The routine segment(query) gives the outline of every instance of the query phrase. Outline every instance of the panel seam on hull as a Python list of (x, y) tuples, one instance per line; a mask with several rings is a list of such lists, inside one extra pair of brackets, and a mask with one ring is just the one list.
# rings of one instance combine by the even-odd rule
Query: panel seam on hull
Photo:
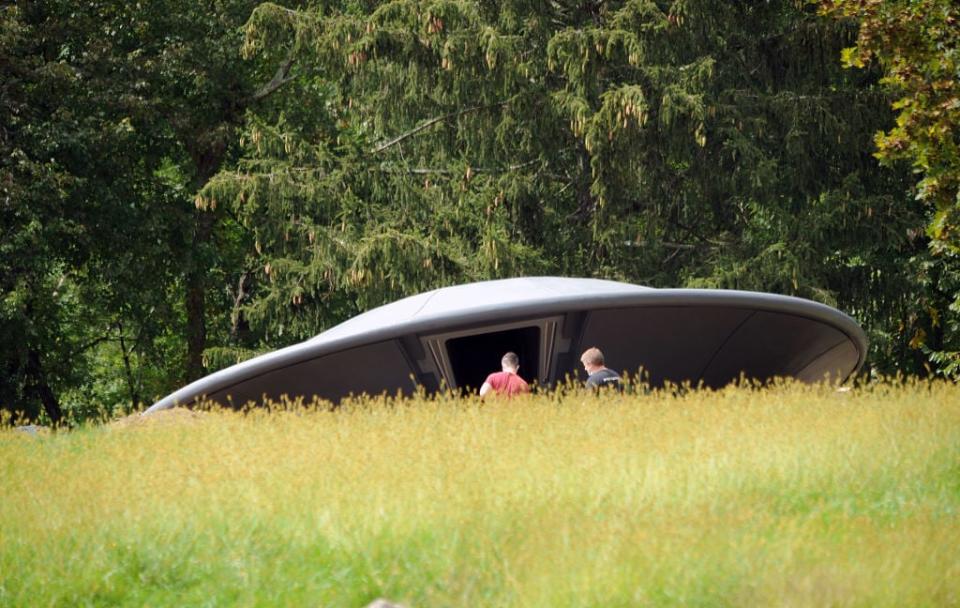
[(415, 318), (427, 305), (434, 296), (436, 295), (437, 291), (433, 291), (435, 292), (429, 294), (425, 299), (423, 303), (414, 313), (409, 316), (411, 320)]
[(406, 362), (412, 373), (411, 375), (412, 389), (416, 390), (418, 383), (416, 377), (423, 373), (416, 359), (409, 353), (407, 351), (402, 339), (398, 338), (393, 341), (401, 356)]
[(749, 315), (740, 322), (728, 335), (718, 347), (701, 370), (697, 378), (696, 384), (698, 387), (703, 380), (703, 376), (710, 367), (718, 354), (722, 351), (726, 344), (731, 340), (733, 336), (737, 334), (744, 325), (757, 314), (757, 311), (752, 311)]
[[(844, 344), (845, 341), (850, 342), (849, 338), (847, 338), (838, 342), (820, 352), (815, 356), (810, 359), (801, 367), (797, 371), (793, 373), (794, 376), (798, 376), (803, 373), (806, 369), (812, 365), (821, 357), (840, 346)], [(845, 381), (852, 375), (852, 371), (845, 376), (841, 383)]]

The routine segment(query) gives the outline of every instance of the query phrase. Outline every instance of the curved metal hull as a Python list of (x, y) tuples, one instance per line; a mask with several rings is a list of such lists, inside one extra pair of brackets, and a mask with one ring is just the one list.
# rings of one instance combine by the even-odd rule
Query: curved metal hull
[(763, 381), (776, 377), (793, 377), (802, 381), (845, 380), (863, 364), (867, 343), (863, 331), (851, 318), (833, 308), (804, 299), (761, 293), (719, 290), (655, 289), (603, 280), (536, 277), (483, 282), (447, 288), (413, 296), (360, 315), (308, 341), (258, 357), (207, 376), (158, 401), (148, 411), (193, 403), (202, 397), (232, 407), (285, 396), (337, 401), (351, 394), (410, 393), (420, 387), (432, 392), (444, 387), (474, 391), (487, 373), (498, 370), (501, 353), (512, 350), (521, 355), (521, 375), (543, 386), (579, 374), (579, 353), (593, 345), (604, 351), (608, 367), (624, 373), (640, 374), (655, 387), (668, 382), (720, 387), (742, 376)]

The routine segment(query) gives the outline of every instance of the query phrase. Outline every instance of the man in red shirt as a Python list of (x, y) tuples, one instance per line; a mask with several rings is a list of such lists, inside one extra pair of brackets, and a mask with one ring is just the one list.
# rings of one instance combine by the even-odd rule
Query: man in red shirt
[(528, 383), (518, 375), (519, 365), (519, 358), (514, 352), (507, 352), (501, 359), (502, 372), (490, 373), (480, 389), (480, 396), (484, 397), (492, 391), (496, 394), (511, 397), (518, 394), (526, 393), (530, 391)]

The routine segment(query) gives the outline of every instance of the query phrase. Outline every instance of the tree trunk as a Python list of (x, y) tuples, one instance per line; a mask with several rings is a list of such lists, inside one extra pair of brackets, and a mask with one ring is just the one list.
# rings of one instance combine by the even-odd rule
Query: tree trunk
[(194, 215), (194, 231), (191, 266), (187, 276), (186, 295), (187, 337), (187, 359), (186, 380), (190, 382), (205, 375), (205, 367), (203, 363), (203, 354), (206, 347), (207, 337), (205, 317), (205, 306), (207, 266), (203, 261), (205, 257), (202, 251), (210, 242), (216, 217), (212, 211), (197, 210)]
[(46, 412), (52, 424), (57, 425), (62, 419), (62, 411), (59, 403), (53, 391), (47, 382), (43, 371), (39, 352), (31, 349), (28, 354), (27, 371), (32, 380), (32, 387), (36, 392), (39, 397)]
[[(210, 269), (209, 257), (206, 250), (210, 245), (217, 219), (215, 210), (197, 208), (193, 213), (193, 238), (191, 248), (191, 259), (186, 279), (187, 357), (186, 381), (192, 381), (205, 375), (206, 370), (203, 361), (203, 355), (207, 342), (207, 335), (205, 318), (207, 278)], [(220, 169), (226, 154), (226, 139), (232, 136), (232, 130), (228, 129), (218, 137), (205, 137), (197, 136), (193, 146), (188, 146), (195, 169), (195, 176), (192, 184), (194, 193), (199, 192)], [(205, 144), (197, 145), (200, 141)]]
[[(140, 401), (139, 393), (133, 373), (132, 366), (130, 359), (130, 352), (133, 352), (127, 350), (125, 341), (123, 323), (118, 321), (117, 326), (123, 362), (129, 390), (131, 403), (131, 411), (136, 411)], [(133, 346), (136, 347), (136, 340)]]

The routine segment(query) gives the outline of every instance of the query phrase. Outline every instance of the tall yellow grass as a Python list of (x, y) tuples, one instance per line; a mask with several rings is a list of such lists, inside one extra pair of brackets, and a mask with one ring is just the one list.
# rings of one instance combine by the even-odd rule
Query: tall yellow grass
[(877, 384), (845, 392), (797, 385), (644, 395), (544, 395), (498, 403), (447, 399), (367, 400), (334, 411), (304, 410), (171, 414), (135, 424), (111, 425), (40, 437), (0, 431), (0, 605), (251, 605), (360, 606), (382, 595), (411, 606), (700, 605), (877, 606), (960, 604), (960, 388), (948, 383)]

